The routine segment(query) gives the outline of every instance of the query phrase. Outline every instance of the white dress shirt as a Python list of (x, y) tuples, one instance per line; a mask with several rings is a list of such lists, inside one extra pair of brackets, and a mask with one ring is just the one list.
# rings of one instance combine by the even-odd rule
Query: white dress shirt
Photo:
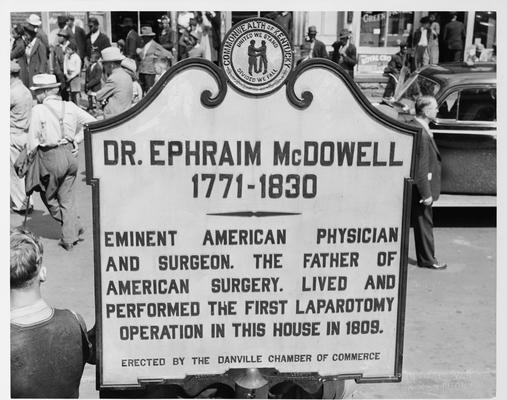
[(65, 108), (63, 121), (64, 129), (64, 139), (62, 136), (59, 121), (47, 107), (50, 107), (59, 117), (62, 113), (62, 99), (58, 96), (52, 95), (45, 98), (42, 104), (38, 104), (33, 107), (28, 135), (27, 150), (31, 151), (35, 149), (39, 146), (44, 147), (52, 147), (61, 144), (63, 139), (69, 142), (76, 141), (79, 143), (82, 139), (82, 128), (83, 124), (95, 121), (96, 119), (78, 106), (71, 102), (65, 102)]

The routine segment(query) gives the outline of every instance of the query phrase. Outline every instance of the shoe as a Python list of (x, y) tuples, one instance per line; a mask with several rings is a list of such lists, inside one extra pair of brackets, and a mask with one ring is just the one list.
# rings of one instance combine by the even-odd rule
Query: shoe
[(443, 263), (443, 265), (437, 262), (435, 263), (430, 265), (422, 266), (422, 268), (426, 268), (436, 270), (443, 270), (447, 268), (447, 264)]
[(60, 246), (67, 251), (69, 251), (73, 249), (74, 245), (75, 244), (63, 242), (61, 239), (58, 244)]

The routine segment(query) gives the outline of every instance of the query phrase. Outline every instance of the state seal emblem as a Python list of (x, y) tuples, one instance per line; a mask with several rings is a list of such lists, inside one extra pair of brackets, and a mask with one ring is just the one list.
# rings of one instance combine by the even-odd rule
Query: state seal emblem
[(291, 43), (287, 34), (279, 25), (268, 19), (262, 18), (251, 18), (242, 21), (234, 26), (225, 36), (221, 54), (222, 65), (229, 81), (234, 87), (242, 92), (253, 95), (262, 95), (270, 93), (276, 90), (284, 84), (293, 67), (294, 55)]

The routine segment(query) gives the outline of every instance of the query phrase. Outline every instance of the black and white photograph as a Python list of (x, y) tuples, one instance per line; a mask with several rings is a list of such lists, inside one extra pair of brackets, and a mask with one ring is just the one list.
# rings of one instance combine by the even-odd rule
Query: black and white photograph
[(365, 1), (351, 2), (219, 1), (10, 1), (2, 5), (11, 40), (2, 42), (10, 52), (10, 173), (3, 182), (10, 187), (9, 239), (10, 271), (10, 339), (5, 340), (5, 398), (467, 399), (506, 399), (505, 292), (505, 200), (506, 142), (501, 110), (505, 110), (502, 41), (507, 8), (500, 0), (427, 2)]

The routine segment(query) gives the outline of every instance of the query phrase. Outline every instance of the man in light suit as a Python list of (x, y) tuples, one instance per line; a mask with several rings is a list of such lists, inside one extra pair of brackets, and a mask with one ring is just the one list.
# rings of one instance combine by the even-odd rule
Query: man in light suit
[(121, 66), (121, 61), (126, 58), (117, 47), (106, 47), (101, 53), (103, 66), (107, 77), (105, 84), (96, 94), (96, 98), (98, 102), (105, 104), (104, 109), (104, 116), (108, 118), (118, 114), (130, 108), (132, 100), (133, 86), (132, 80), (130, 76)]
[(435, 257), (433, 230), (433, 221), (432, 204), (439, 198), (441, 183), (441, 157), (428, 124), (437, 117), (438, 107), (435, 98), (431, 96), (421, 96), (416, 101), (415, 108), (416, 114), (415, 123), (422, 128), (417, 151), (417, 160), (412, 200), (412, 221), (414, 228), (417, 262), (420, 267), (438, 270), (447, 268), (446, 264), (439, 263)]
[(161, 45), (154, 41), (155, 34), (149, 26), (141, 27), (141, 36), (144, 43), (144, 47), (136, 49), (141, 61), (139, 71), (139, 76), (144, 93), (145, 93), (154, 85), (156, 73), (155, 68), (155, 61), (162, 57), (166, 57), (172, 61), (172, 53), (163, 48)]

